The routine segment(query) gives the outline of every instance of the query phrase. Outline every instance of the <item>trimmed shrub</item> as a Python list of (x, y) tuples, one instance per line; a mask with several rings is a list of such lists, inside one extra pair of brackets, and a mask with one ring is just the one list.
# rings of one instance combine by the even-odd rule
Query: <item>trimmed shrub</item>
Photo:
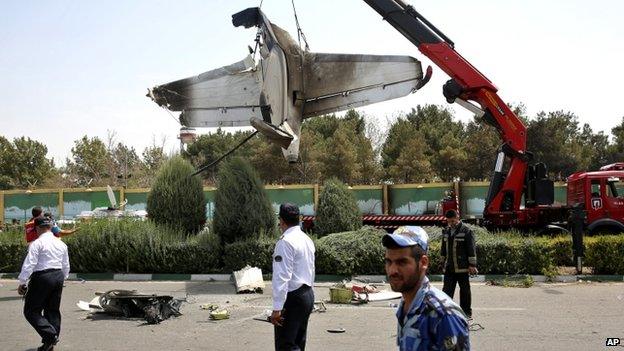
[(200, 178), (191, 175), (194, 171), (194, 167), (180, 156), (176, 156), (167, 161), (161, 168), (147, 197), (147, 211), (150, 220), (159, 225), (182, 229), (185, 234), (196, 234), (203, 226), (206, 219), (206, 202)]
[(316, 244), (316, 270), (317, 274), (330, 274), (345, 275), (368, 274), (385, 274), (384, 260), (385, 250), (381, 243), (381, 239), (386, 232), (373, 227), (364, 227), (356, 231), (332, 234), (326, 236), (318, 240)]
[(127, 220), (114, 221), (108, 220), (99, 220), (83, 225), (78, 233), (67, 237), (63, 239), (68, 245), (72, 272), (83, 272), (96, 273), (100, 272), (129, 273), (199, 273), (216, 271), (220, 266), (220, 251), (218, 245), (199, 245), (197, 237), (185, 241), (178, 238), (184, 235), (181, 230), (177, 232), (169, 228), (156, 226), (153, 222)]
[(228, 254), (223, 256), (224, 270), (228, 272), (239, 270), (248, 265), (258, 267), (265, 273), (272, 272), (272, 258), (275, 245), (278, 239), (264, 236), (259, 238), (254, 238), (238, 241), (230, 244), (226, 244), (224, 250)]
[(572, 237), (559, 236), (561, 237), (556, 237), (550, 240), (550, 244), (553, 260), (553, 264), (556, 266), (575, 266), (573, 255), (572, 246)]
[(585, 255), (586, 257), (585, 265), (588, 266), (593, 267), (593, 274), (624, 274), (624, 235), (612, 236), (613, 235), (606, 236), (594, 237), (585, 241), (586, 249)]
[[(75, 273), (202, 273), (231, 272), (248, 265), (260, 267), (266, 274), (272, 271), (272, 254), (278, 235), (256, 237), (226, 245), (223, 257), (219, 239), (213, 232), (206, 230), (180, 241), (181, 232), (158, 226), (153, 223), (128, 220), (99, 220), (83, 224), (79, 233), (63, 238), (69, 247), (71, 271)], [(546, 238), (526, 238), (513, 233), (477, 234), (477, 257), (481, 274), (542, 274), (553, 271), (554, 265), (571, 259), (571, 241), (568, 237)], [(361, 274), (385, 274), (383, 258), (384, 249), (380, 242), (384, 232), (371, 227), (365, 227), (355, 231), (328, 235), (315, 241), (316, 251), (316, 274), (354, 275)], [(586, 251), (585, 266), (594, 267), (594, 274), (624, 274), (624, 236), (600, 236), (585, 239)], [(19, 272), (27, 248), (22, 233), (6, 233), (0, 233), (0, 272)], [(429, 256), (430, 260), (429, 274), (441, 274), (440, 237), (430, 240)]]
[(10, 242), (8, 241), (4, 242), (0, 241), (0, 272), (20, 272), (22, 264), (27, 251), (27, 247), (25, 243), (15, 242)]
[(263, 233), (272, 233), (276, 225), (276, 218), (272, 207), (262, 183), (257, 173), (247, 161), (241, 158), (234, 158), (222, 166), (218, 173), (218, 187), (215, 194), (215, 207), (213, 219), (213, 230), (220, 238), (224, 244), (229, 244), (238, 240), (252, 238)]
[(356, 230), (362, 227), (362, 218), (354, 196), (348, 189), (347, 186), (336, 178), (331, 178), (324, 183), (324, 187), (319, 199), (319, 203), (314, 224), (315, 231), (320, 237), (332, 233), (337, 233)]

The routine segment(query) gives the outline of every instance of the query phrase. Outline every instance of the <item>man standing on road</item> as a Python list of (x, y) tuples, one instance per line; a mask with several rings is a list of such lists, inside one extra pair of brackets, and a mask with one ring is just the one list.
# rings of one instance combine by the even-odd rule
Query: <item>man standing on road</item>
[(280, 206), (279, 216), (280, 226), (283, 234), (275, 247), (273, 258), (273, 275), (272, 280), (273, 302), (273, 312), (270, 319), (274, 327), (276, 350), (305, 350), (308, 320), (314, 306), (314, 293), (312, 288), (315, 274), (315, 251), (314, 242), (299, 228), (299, 209), (295, 204), (285, 203)]
[(443, 235), (441, 249), (441, 254), (444, 265), (444, 278), (443, 291), (453, 299), (456, 285), (459, 282), (460, 292), (460, 306), (468, 318), (472, 319), (471, 300), (471, 293), (469, 279), (469, 275), (475, 275), (478, 273), (477, 268), (477, 261), (474, 235), (471, 229), (461, 222), (457, 211), (453, 210), (448, 210), (445, 215), (448, 225), (443, 231)]
[(24, 316), (42, 338), (42, 346), (38, 350), (48, 351), (53, 349), (58, 340), (61, 328), (60, 304), (64, 280), (68, 277), (70, 269), (68, 252), (66, 244), (56, 238), (51, 232), (52, 224), (50, 220), (41, 216), (34, 219), (34, 224), (38, 238), (30, 243), (27, 256), (24, 261), (19, 278), (20, 284), (18, 288), (18, 294), (25, 295)]
[(401, 351), (450, 350), (470, 350), (468, 323), (459, 306), (440, 290), (430, 285), (426, 273), (429, 264), (428, 251), (428, 235), (422, 228), (414, 226), (399, 227), (394, 233), (384, 235), (381, 242), (386, 249), (385, 258), (385, 268), (392, 290), (403, 293), (397, 312), (398, 323), (397, 338), (397, 343)]

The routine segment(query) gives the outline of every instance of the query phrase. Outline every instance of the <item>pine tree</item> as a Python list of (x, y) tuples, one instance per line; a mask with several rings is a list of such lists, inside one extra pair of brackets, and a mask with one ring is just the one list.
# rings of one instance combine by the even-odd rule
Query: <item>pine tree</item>
[(213, 231), (220, 237), (222, 242), (226, 244), (242, 239), (250, 238), (265, 233), (271, 233), (275, 230), (276, 217), (263, 185), (257, 173), (252, 167), (247, 160), (240, 158), (234, 158), (222, 165), (218, 173), (217, 182), (217, 189), (215, 195), (215, 207), (213, 221)]
[(167, 161), (159, 171), (147, 199), (147, 211), (151, 220), (158, 224), (181, 229), (188, 234), (196, 234), (203, 226), (206, 219), (206, 200), (204, 196), (202, 183), (199, 177), (191, 176), (195, 168), (188, 162), (178, 156)]
[(356, 230), (362, 227), (362, 218), (354, 196), (348, 189), (347, 186), (336, 178), (333, 178), (326, 181), (320, 197), (315, 222), (315, 231), (321, 236), (333, 233)]

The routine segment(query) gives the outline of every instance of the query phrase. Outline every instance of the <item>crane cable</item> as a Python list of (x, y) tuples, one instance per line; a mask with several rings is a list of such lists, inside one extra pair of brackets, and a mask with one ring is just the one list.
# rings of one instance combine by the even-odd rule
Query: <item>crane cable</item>
[(298, 42), (298, 43), (301, 48), (301, 40), (302, 38), (305, 44), (305, 51), (310, 51), (309, 46), (304, 33), (303, 32), (299, 23), (297, 13), (295, 6), (294, 0), (291, 0), (291, 4), (292, 2), (294, 16), (297, 28)]

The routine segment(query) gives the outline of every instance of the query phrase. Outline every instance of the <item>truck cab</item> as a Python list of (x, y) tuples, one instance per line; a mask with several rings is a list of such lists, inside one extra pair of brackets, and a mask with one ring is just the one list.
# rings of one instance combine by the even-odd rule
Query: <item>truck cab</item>
[(599, 171), (587, 172), (577, 172), (568, 177), (567, 184), (567, 205), (571, 207), (582, 206), (587, 212), (586, 227), (589, 233), (616, 232), (624, 232), (624, 163), (616, 163), (602, 167)]

